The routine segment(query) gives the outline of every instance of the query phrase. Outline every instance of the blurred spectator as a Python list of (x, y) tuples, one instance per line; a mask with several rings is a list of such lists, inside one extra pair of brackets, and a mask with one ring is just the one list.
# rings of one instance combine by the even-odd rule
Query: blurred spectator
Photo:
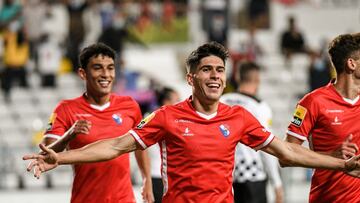
[(163, 5), (163, 11), (162, 20), (163, 28), (166, 30), (171, 31), (173, 28), (173, 22), (175, 17), (176, 11), (175, 5), (174, 4), (172, 0), (164, 0)]
[(87, 5), (85, 0), (69, 0), (67, 4), (67, 7), (70, 19), (68, 38), (66, 48), (67, 46), (67, 55), (70, 60), (71, 60), (73, 67), (73, 71), (76, 72), (78, 67), (78, 57), (80, 50), (80, 46), (83, 42), (84, 38), (84, 24), (82, 19), (83, 13)]
[(45, 34), (51, 42), (52, 41), (56, 42), (60, 45), (62, 46), (65, 44), (67, 36), (68, 36), (69, 28), (69, 15), (67, 10), (66, 9), (65, 5), (57, 1), (51, 0), (46, 0), (45, 3), (45, 16), (40, 22), (41, 26), (40, 28), (42, 38)]
[(10, 102), (11, 100), (10, 96), (10, 92), (14, 82), (17, 80), (19, 81), (21, 87), (28, 88), (28, 83), (26, 71), (26, 65), (28, 61), (29, 57), (29, 43), (27, 39), (23, 28), (18, 30), (11, 30), (7, 31), (4, 35), (4, 41), (5, 45), (4, 50), (4, 65), (5, 67), (2, 74), (1, 86), (3, 90), (5, 102)]
[(82, 19), (84, 27), (84, 39), (83, 43), (81, 47), (85, 47), (91, 44), (96, 43), (98, 39), (102, 32), (102, 20), (101, 16), (100, 5), (97, 0), (88, 0), (88, 6), (84, 11), (82, 17)]
[[(161, 153), (159, 144), (154, 144), (154, 145), (148, 148), (149, 156), (151, 159), (151, 173), (155, 203), (161, 203), (163, 194), (163, 187), (161, 171), (161, 167), (162, 163), (161, 158)], [(178, 93), (173, 89), (168, 87), (164, 87), (156, 92), (157, 102), (158, 106), (160, 107), (164, 105), (170, 105), (174, 104), (178, 102), (180, 98)]]
[(102, 30), (108, 29), (107, 28), (112, 26), (113, 20), (113, 16), (115, 11), (115, 7), (113, 1), (111, 0), (103, 0), (100, 4), (100, 14), (101, 18)]
[(46, 11), (44, 2), (40, 0), (30, 0), (26, 1), (23, 1), (23, 5), (24, 7), (23, 11), (24, 17), (24, 22), (29, 42), (30, 46), (30, 56), (31, 60), (35, 63), (35, 67), (37, 63), (37, 49), (42, 34), (42, 30), (40, 29), (39, 28), (39, 22), (43, 22), (42, 21), (45, 17), (45, 11)]
[(250, 26), (254, 26), (258, 28), (262, 28), (270, 26), (269, 25), (269, 0), (249, 0), (248, 3), (247, 8), (248, 6), (248, 14), (249, 24)]
[(22, 9), (21, 5), (14, 0), (4, 0), (2, 7), (0, 11), (0, 28), (1, 30), (8, 29), (15, 31), (23, 26)]
[(138, 19), (137, 18), (136, 26), (137, 30), (141, 33), (145, 32), (153, 23), (152, 17), (153, 17), (152, 11), (150, 3), (146, 0), (142, 0), (140, 4), (140, 15)]
[(44, 87), (56, 87), (56, 75), (59, 69), (61, 60), (63, 55), (62, 52), (61, 48), (57, 42), (48, 38), (45, 34), (40, 43), (38, 49), (38, 57), (39, 55), (38, 64), (39, 72), (41, 76), (41, 86)]
[(203, 27), (207, 35), (207, 40), (210, 41), (215, 41), (225, 46), (227, 46), (227, 44), (229, 24), (228, 14), (229, 10), (229, 0), (205, 0), (203, 1), (202, 2), (202, 19)]
[(331, 80), (332, 76), (331, 70), (332, 70), (330, 59), (327, 53), (327, 45), (329, 44), (327, 40), (324, 40), (320, 49), (318, 52), (313, 52), (310, 56), (311, 61), (309, 67), (309, 75), (308, 80), (309, 78), (309, 83), (310, 91), (312, 91), (318, 88), (327, 84)]
[(263, 50), (259, 43), (257, 42), (256, 35), (256, 26), (249, 26), (247, 33), (248, 34), (246, 40), (242, 42), (241, 47), (242, 45), (241, 50), (246, 56), (246, 59), (249, 61), (254, 62), (258, 61), (256, 60), (263, 55)]
[(306, 53), (306, 54), (310, 53), (310, 51), (307, 47), (304, 36), (303, 36), (302, 32), (298, 29), (296, 24), (296, 20), (294, 16), (289, 16), (288, 19), (288, 29), (283, 32), (281, 38), (281, 51), (284, 55), (285, 57), (285, 61), (286, 65), (290, 65), (291, 56), (296, 53)]

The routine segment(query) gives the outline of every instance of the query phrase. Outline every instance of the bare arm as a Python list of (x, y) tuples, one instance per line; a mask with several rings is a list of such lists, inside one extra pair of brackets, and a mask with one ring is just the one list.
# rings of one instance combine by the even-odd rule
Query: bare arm
[(283, 166), (295, 166), (311, 168), (319, 168), (328, 169), (349, 171), (354, 169), (358, 169), (360, 166), (359, 160), (359, 156), (356, 156), (348, 160), (344, 160), (325, 155), (320, 154), (312, 151), (301, 146), (300, 145), (283, 141), (275, 137), (273, 141), (266, 147), (262, 149), (264, 151), (273, 155), (277, 157), (282, 165)]
[(58, 154), (58, 164), (62, 165), (67, 164), (87, 163), (92, 162), (98, 162), (105, 161), (116, 158), (122, 154), (133, 151), (137, 149), (141, 149), (141, 147), (130, 134), (129, 132), (124, 135), (119, 137), (108, 139), (98, 141), (90, 144), (78, 149), (62, 152)]
[(31, 171), (33, 167), (38, 167), (41, 169), (33, 175), (38, 178), (40, 177), (41, 173), (55, 168), (61, 164), (73, 164), (80, 163), (97, 162), (109, 160), (114, 158), (120, 155), (137, 149), (141, 149), (141, 147), (130, 134), (131, 133), (127, 133), (120, 137), (98, 141), (90, 144), (78, 149), (57, 153), (53, 150), (48, 148), (41, 144), (40, 143), (40, 148), (45, 152), (41, 154), (35, 154), (25, 155), (22, 159), (27, 160), (32, 159), (32, 161), (27, 168), (28, 171)]
[(135, 155), (143, 180), (142, 195), (145, 202), (150, 202), (148, 203), (154, 202), (154, 199), (152, 187), (152, 181), (150, 171), (150, 160), (148, 154), (149, 153), (145, 150), (136, 150), (135, 153)]

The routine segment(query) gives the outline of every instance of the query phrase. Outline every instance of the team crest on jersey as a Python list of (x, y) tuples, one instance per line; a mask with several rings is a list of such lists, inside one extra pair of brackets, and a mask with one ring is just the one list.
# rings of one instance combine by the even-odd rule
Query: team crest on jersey
[(56, 113), (52, 113), (49, 119), (46, 129), (48, 131), (52, 129), (54, 123), (57, 116), (57, 114)]
[(112, 117), (114, 121), (115, 121), (117, 125), (121, 125), (123, 121), (122, 116), (121, 118), (121, 114), (113, 114)]
[(304, 119), (307, 112), (307, 109), (304, 107), (300, 105), (297, 105), (297, 107), (294, 113), (293, 118), (291, 122), (294, 125), (298, 127), (300, 127), (302, 124)]
[(223, 124), (222, 123), (219, 127), (219, 128), (221, 132), (224, 137), (228, 137), (230, 135), (230, 131), (228, 126)]
[(142, 120), (141, 121), (137, 126), (138, 129), (141, 129), (142, 128), (155, 117), (155, 113), (154, 112), (152, 113), (146, 117)]

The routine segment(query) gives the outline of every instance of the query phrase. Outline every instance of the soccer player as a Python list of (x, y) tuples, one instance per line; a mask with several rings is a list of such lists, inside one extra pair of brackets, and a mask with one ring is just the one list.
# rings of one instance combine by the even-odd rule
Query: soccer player
[[(360, 103), (359, 99), (360, 85), (360, 33), (355, 34), (346, 34), (338, 36), (331, 42), (328, 50), (332, 63), (336, 70), (337, 74), (336, 80), (331, 82), (325, 86), (315, 90), (304, 96), (297, 105), (293, 119), (289, 125), (286, 140), (293, 143), (301, 144), (306, 140), (308, 140), (312, 150), (319, 153), (328, 154), (339, 158), (348, 159), (354, 156), (359, 151), (360, 141), (360, 126), (356, 122), (360, 113)], [(316, 169), (313, 174), (312, 178), (309, 202), (319, 203), (326, 202), (360, 202), (360, 180), (340, 171), (333, 171), (320, 169)]]
[[(83, 49), (79, 57), (80, 67), (78, 71), (79, 76), (85, 81), (86, 89), (85, 93), (78, 98), (61, 101), (56, 108), (50, 119), (49, 125), (45, 133), (43, 143), (49, 146), (57, 152), (63, 151), (67, 146), (68, 150), (81, 148), (98, 140), (112, 138), (125, 133), (135, 126), (141, 119), (141, 114), (139, 106), (132, 98), (124, 96), (119, 96), (111, 93), (115, 77), (115, 67), (114, 63), (115, 57), (114, 51), (106, 45), (99, 43), (87, 47)], [(71, 200), (72, 203), (97, 202), (118, 202), (135, 203), (135, 198), (133, 192), (130, 175), (129, 154), (125, 154), (106, 162), (86, 164), (74, 164), (74, 176)], [(149, 161), (145, 151), (138, 150), (134, 153), (143, 176), (144, 183), (143, 196), (146, 201), (152, 202), (153, 200)]]
[[(263, 203), (268, 202), (266, 192), (267, 178), (269, 178), (274, 188), (275, 200), (276, 203), (283, 203), (283, 191), (281, 178), (279, 172), (278, 162), (276, 158), (261, 151), (258, 152), (242, 144), (238, 144), (236, 149), (235, 160), (235, 166), (233, 178), (234, 198), (235, 203)], [(239, 80), (237, 91), (235, 92), (225, 94), (221, 97), (220, 101), (232, 106), (235, 105), (240, 105), (253, 114), (266, 129), (270, 130), (272, 119), (272, 112), (268, 104), (264, 101), (257, 98), (257, 91), (260, 84), (260, 68), (256, 63), (250, 62), (245, 62), (240, 65), (239, 70), (240, 82)]]
[(99, 141), (78, 149), (57, 153), (43, 145), (39, 145), (46, 154), (32, 154), (23, 156), (23, 160), (34, 159), (28, 166), (29, 171), (35, 166), (40, 167), (40, 171), (34, 175), (38, 178), (42, 172), (52, 169), (62, 164), (97, 162), (113, 159), (122, 154), (139, 149), (144, 149), (156, 143), (160, 144), (162, 155), (162, 170), (164, 186), (163, 203), (178, 202), (233, 202), (232, 183), (232, 172), (234, 165), (234, 157), (236, 145), (240, 142), (255, 149), (264, 151), (278, 157), (285, 166), (300, 166), (341, 170), (360, 177), (360, 155), (355, 156), (348, 160), (339, 159), (326, 155), (319, 154), (298, 145), (282, 141), (265, 129), (250, 113), (240, 106), (231, 107), (218, 101), (226, 85), (225, 62), (229, 54), (223, 46), (215, 42), (210, 42), (199, 47), (189, 55), (187, 62), (188, 72), (186, 76), (187, 82), (192, 88), (192, 96), (185, 100), (174, 105), (162, 107), (145, 118), (134, 128), (125, 134), (118, 137)]

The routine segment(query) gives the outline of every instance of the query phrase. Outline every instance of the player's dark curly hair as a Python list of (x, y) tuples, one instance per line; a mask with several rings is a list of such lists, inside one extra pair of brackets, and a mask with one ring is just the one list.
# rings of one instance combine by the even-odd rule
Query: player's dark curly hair
[(79, 57), (79, 63), (81, 68), (86, 69), (87, 66), (91, 57), (96, 57), (100, 55), (105, 56), (107, 56), (115, 60), (115, 53), (113, 49), (106, 45), (102, 43), (97, 43), (90, 45), (82, 50)]
[(329, 54), (332, 62), (338, 74), (342, 73), (344, 70), (346, 62), (349, 58), (354, 58), (352, 59), (357, 60), (359, 59), (360, 49), (360, 33), (355, 33), (357, 34), (346, 34), (340, 35), (337, 37), (330, 43), (328, 51)]
[(188, 73), (192, 72), (193, 73), (196, 69), (198, 65), (199, 65), (202, 58), (213, 55), (218, 57), (222, 59), (225, 65), (226, 60), (229, 56), (228, 52), (224, 46), (216, 42), (209, 42), (199, 47), (191, 53), (188, 57), (186, 61), (187, 71)]

